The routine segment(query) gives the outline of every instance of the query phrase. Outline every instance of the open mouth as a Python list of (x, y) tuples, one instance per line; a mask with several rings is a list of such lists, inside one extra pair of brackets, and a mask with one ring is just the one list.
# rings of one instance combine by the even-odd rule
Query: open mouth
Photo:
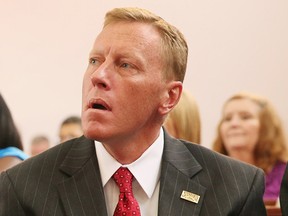
[(92, 104), (92, 108), (94, 109), (107, 110), (107, 109), (104, 105), (95, 103), (96, 104)]
[(111, 110), (109, 106), (102, 100), (98, 99), (97, 100), (93, 99), (92, 98), (89, 102), (89, 107), (93, 109), (102, 110), (109, 110), (107, 111)]

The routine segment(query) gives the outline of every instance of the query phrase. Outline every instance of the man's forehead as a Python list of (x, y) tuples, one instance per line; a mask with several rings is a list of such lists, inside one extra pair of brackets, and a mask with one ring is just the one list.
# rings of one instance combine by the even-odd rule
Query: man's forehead
[(116, 39), (118, 38), (122, 40), (130, 40), (134, 38), (138, 41), (147, 41), (158, 40), (160, 39), (160, 35), (156, 27), (152, 26), (151, 24), (139, 22), (115, 22), (117, 23), (113, 23), (106, 25), (98, 35), (96, 39), (105, 39), (108, 34), (109, 38), (112, 38)]
[(101, 52), (108, 49), (119, 49), (123, 54), (135, 51), (151, 49), (153, 48), (154, 52), (155, 52), (158, 46), (160, 52), (160, 36), (157, 31), (150, 32), (150, 27), (146, 28), (142, 28), (138, 29), (129, 27), (125, 28), (126, 22), (125, 25), (120, 26), (113, 26), (110, 24), (103, 29), (96, 38), (91, 53), (92, 54), (96, 52)]

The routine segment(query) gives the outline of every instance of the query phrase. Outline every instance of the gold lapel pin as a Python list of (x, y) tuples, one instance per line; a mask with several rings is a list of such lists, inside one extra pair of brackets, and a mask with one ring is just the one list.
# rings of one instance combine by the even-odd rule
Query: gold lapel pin
[(199, 202), (200, 196), (196, 194), (183, 190), (180, 198), (181, 198), (183, 199), (197, 204)]

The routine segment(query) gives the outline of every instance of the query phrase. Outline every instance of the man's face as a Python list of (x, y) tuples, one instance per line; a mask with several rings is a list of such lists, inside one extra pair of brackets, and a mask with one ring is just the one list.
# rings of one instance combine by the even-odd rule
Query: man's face
[(104, 142), (128, 139), (129, 136), (136, 136), (140, 133), (147, 132), (157, 124), (159, 124), (159, 107), (164, 104), (164, 99), (167, 95), (167, 84), (163, 78), (163, 69), (164, 61), (161, 54), (161, 45), (159, 33), (154, 28), (147, 24), (141, 23), (129, 23), (122, 22), (107, 25), (97, 37), (89, 57), (89, 65), (85, 74), (83, 82), (83, 91), (82, 124), (85, 136), (89, 138)]

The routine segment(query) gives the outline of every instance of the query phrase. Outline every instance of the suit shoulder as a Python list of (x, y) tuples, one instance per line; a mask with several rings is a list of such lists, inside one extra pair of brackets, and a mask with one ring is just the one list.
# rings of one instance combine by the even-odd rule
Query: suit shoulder
[[(29, 158), (17, 165), (7, 170), (7, 174), (12, 178), (16, 178), (18, 176), (23, 174), (24, 175), (28, 173), (31, 174), (31, 170), (34, 173), (39, 173), (43, 171), (43, 167), (45, 167), (45, 172), (49, 172), (49, 169), (52, 169), (60, 164), (61, 164), (67, 153), (72, 147), (75, 141), (76, 143), (78, 139), (73, 139), (61, 144), (54, 146), (38, 155)], [(53, 163), (53, 166), (49, 166), (52, 165)]]
[(206, 147), (198, 144), (194, 144), (186, 141), (180, 141), (183, 142), (188, 149), (200, 164), (205, 168), (205, 164), (213, 165), (217, 165), (219, 169), (219, 167), (224, 169), (227, 168), (235, 170), (240, 170), (247, 173), (256, 175), (254, 173), (259, 172), (264, 174), (263, 170), (255, 166), (236, 159), (230, 157), (219, 153), (214, 151), (213, 150)]

